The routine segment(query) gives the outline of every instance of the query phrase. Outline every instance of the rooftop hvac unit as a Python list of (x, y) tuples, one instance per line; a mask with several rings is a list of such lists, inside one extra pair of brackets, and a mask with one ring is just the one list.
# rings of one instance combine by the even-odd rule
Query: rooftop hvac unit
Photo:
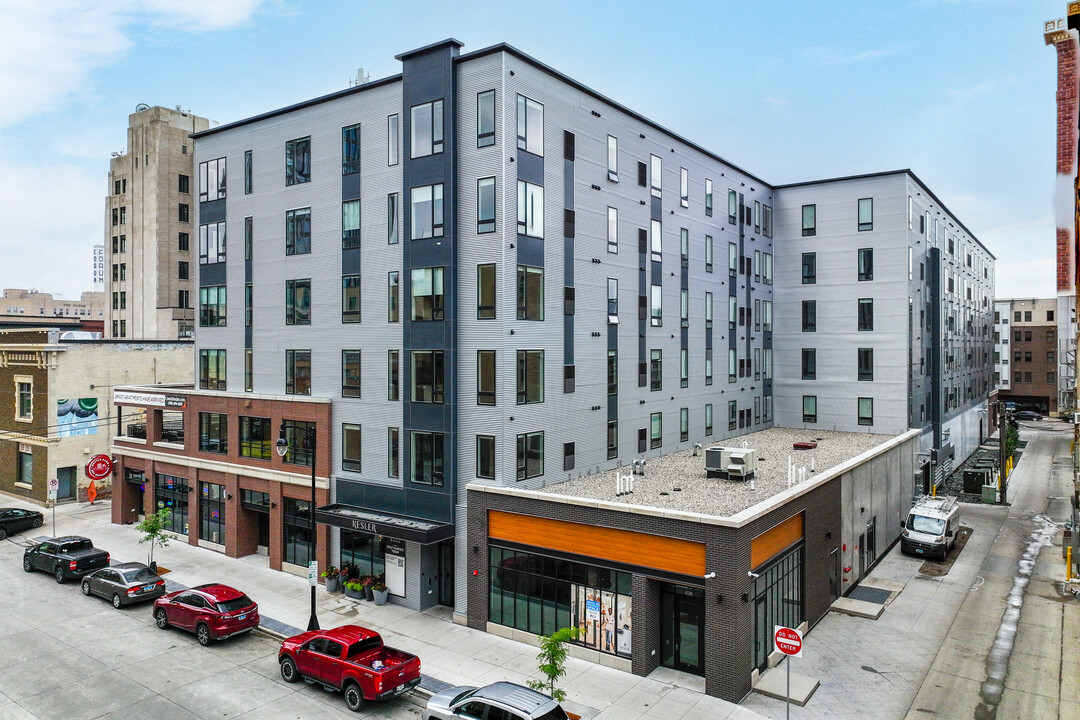
[(705, 469), (708, 477), (713, 477), (724, 474), (723, 454), (726, 448), (709, 448), (705, 450)]
[(746, 479), (755, 475), (756, 463), (755, 450), (748, 448), (743, 449), (728, 449), (724, 454), (724, 470), (727, 476), (732, 479)]

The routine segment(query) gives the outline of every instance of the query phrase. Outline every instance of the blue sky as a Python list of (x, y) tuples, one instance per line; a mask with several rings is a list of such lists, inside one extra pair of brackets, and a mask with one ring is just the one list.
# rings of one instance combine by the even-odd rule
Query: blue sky
[(1054, 296), (1056, 54), (1042, 39), (1043, 22), (1065, 16), (1065, 0), (913, 0), (884, 3), (853, 0), (658, 3), (633, 0), (580, 2), (409, 2), (265, 0), (0, 0), (5, 37), (0, 54), (0, 193), (9, 209), (0, 231), (0, 287), (31, 287), (72, 299), (90, 288), (91, 247), (102, 242), (109, 153), (125, 148), (127, 116), (140, 103), (182, 107), (221, 124), (344, 88), (360, 66), (374, 79), (401, 71), (394, 55), (451, 36), (465, 43), (463, 53), (505, 41), (774, 184), (911, 167), (996, 256), (998, 297)]

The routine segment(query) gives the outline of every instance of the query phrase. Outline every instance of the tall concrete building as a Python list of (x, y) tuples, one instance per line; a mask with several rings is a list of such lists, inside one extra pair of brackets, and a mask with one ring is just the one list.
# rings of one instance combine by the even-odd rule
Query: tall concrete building
[(105, 289), (109, 304), (105, 326), (106, 337), (144, 340), (190, 338), (194, 327), (193, 287), (194, 281), (193, 263), (196, 259), (191, 250), (193, 230), (193, 143), (188, 136), (211, 127), (208, 120), (177, 109), (140, 105), (129, 118), (126, 150), (115, 154), (110, 163), (105, 213)]

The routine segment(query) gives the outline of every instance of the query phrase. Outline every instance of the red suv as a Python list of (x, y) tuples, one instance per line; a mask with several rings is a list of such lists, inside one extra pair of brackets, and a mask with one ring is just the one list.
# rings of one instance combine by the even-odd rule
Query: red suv
[(231, 587), (219, 584), (207, 584), (188, 589), (171, 592), (155, 600), (153, 614), (158, 628), (165, 629), (172, 625), (194, 633), (201, 645), (206, 646), (213, 640), (218, 640), (251, 630), (259, 625), (258, 605), (242, 592)]

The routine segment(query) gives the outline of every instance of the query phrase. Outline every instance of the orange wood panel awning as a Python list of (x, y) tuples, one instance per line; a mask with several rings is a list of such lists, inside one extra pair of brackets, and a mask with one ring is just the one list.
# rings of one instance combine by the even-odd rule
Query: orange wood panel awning
[(751, 570), (756, 569), (796, 543), (803, 538), (803, 514), (799, 513), (780, 523), (751, 540)]

